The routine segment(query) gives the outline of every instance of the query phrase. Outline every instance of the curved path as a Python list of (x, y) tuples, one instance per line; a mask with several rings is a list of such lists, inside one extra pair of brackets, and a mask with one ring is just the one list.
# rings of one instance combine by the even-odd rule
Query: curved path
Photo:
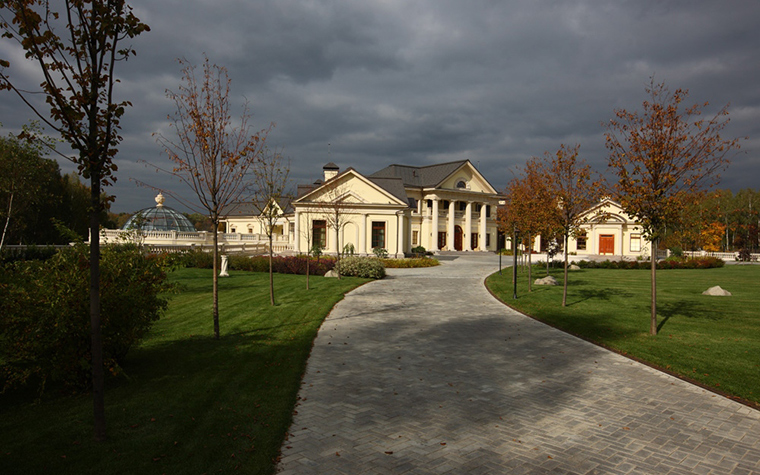
[(739, 404), (568, 335), (515, 312), (494, 299), (483, 286), (484, 276), (498, 269), (495, 256), (463, 256), (435, 268), (390, 270), (389, 278), (368, 284), (348, 294), (325, 321), (315, 342), (300, 395), (301, 399), (278, 469), (281, 475), (321, 473), (358, 474), (471, 474), (576, 473), (760, 474), (760, 413)]

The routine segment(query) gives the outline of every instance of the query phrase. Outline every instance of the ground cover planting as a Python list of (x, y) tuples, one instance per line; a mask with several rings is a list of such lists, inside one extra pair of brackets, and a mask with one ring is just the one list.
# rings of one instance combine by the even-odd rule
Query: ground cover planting
[[(648, 270), (584, 269), (569, 273), (567, 307), (561, 307), (562, 293), (562, 270), (554, 267), (550, 272), (561, 285), (555, 286), (533, 286), (533, 292), (528, 293), (526, 272), (518, 272), (518, 299), (514, 300), (511, 268), (489, 276), (486, 283), (493, 294), (517, 310), (554, 326), (632, 357), (637, 358), (732, 396), (742, 398), (760, 409), (760, 315), (757, 310), (760, 306), (760, 265), (730, 265), (721, 268), (703, 269), (675, 269), (658, 271), (658, 336), (649, 336), (650, 280)], [(700, 294), (716, 284), (733, 293), (732, 297), (713, 297)], [(533, 272), (534, 278), (545, 276), (545, 268), (536, 267)]]
[(167, 313), (156, 323), (142, 344), (130, 353), (123, 365), (124, 375), (108, 381), (105, 400), (109, 440), (99, 444), (92, 441), (92, 403), (89, 394), (65, 395), (50, 387), (36, 405), (28, 401), (35, 395), (18, 390), (0, 396), (0, 472), (29, 474), (216, 473), (273, 473), (279, 449), (291, 421), (300, 382), (314, 337), (325, 316), (344, 293), (367, 280), (347, 277), (340, 280), (312, 276), (309, 291), (305, 291), (305, 276), (280, 274), (275, 278), (278, 306), (269, 306), (268, 274), (232, 271), (229, 279), (220, 279), (220, 312), (221, 340), (214, 340), (211, 315), (211, 270), (202, 269), (181, 269), (171, 274), (170, 278), (182, 288), (171, 299)]

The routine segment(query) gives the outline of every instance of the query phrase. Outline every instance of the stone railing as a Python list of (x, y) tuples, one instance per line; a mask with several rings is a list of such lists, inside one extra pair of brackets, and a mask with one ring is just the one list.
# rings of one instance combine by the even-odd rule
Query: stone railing
[[(725, 261), (733, 261), (737, 260), (738, 252), (721, 252), (699, 251), (684, 251), (683, 255), (691, 258), (706, 257), (715, 257), (721, 259)], [(751, 253), (751, 261), (756, 261), (760, 260), (760, 253)]]
[[(196, 232), (161, 231), (145, 231), (140, 233), (140, 244), (150, 248), (152, 252), (178, 252), (193, 249), (210, 250), (213, 245), (213, 233), (204, 231)], [(266, 235), (256, 234), (228, 233), (217, 233), (218, 243), (225, 252), (265, 252), (269, 246), (269, 241)], [(135, 236), (134, 231), (116, 230), (101, 230), (101, 243), (116, 243), (133, 241)], [(272, 243), (273, 250), (277, 253), (292, 251), (293, 247), (292, 243), (285, 237), (276, 237)]]

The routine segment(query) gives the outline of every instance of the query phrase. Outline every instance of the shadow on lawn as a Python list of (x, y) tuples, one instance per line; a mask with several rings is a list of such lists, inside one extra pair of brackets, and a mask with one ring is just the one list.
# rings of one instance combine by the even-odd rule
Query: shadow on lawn
[(657, 304), (657, 313), (658, 317), (662, 317), (662, 321), (658, 325), (658, 331), (662, 330), (664, 326), (672, 317), (679, 316), (689, 318), (698, 318), (716, 321), (725, 318), (717, 312), (706, 312), (704, 306), (700, 303), (689, 300), (679, 300), (677, 301)]
[(569, 307), (588, 300), (595, 300), (610, 301), (613, 297), (628, 298), (634, 295), (630, 292), (619, 289), (613, 289), (606, 288), (602, 289), (582, 289), (573, 291), (572, 295), (573, 297), (577, 296), (579, 298), (567, 303)]

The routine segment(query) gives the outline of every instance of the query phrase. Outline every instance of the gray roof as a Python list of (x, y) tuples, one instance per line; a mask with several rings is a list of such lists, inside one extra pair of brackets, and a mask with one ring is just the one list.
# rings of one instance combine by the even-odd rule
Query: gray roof
[(451, 162), (421, 167), (395, 164), (391, 165), (376, 172), (369, 176), (370, 179), (375, 178), (400, 178), (404, 186), (427, 187), (433, 187), (437, 186), (458, 169), (462, 166), (467, 163), (467, 159)]
[(367, 179), (403, 202), (408, 204), (408, 199), (404, 185), (401, 179), (397, 177), (391, 177), (390, 178), (369, 176)]

